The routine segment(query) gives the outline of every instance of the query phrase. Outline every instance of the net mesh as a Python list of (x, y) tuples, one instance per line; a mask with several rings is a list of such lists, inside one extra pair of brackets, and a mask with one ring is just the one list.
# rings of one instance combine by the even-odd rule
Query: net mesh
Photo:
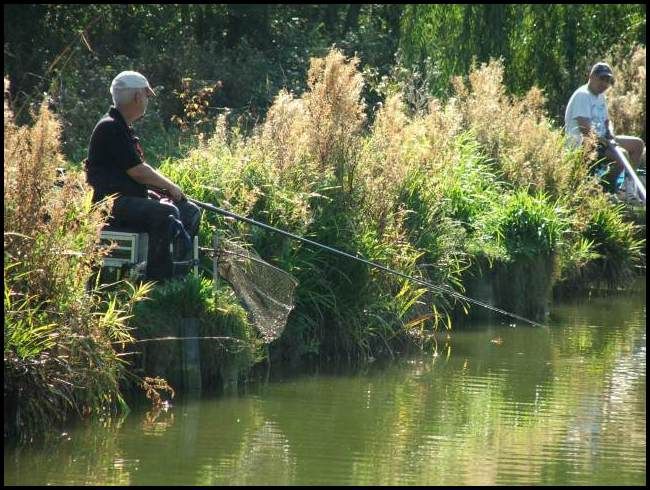
[(289, 314), (294, 306), (294, 292), (298, 282), (292, 275), (263, 261), (255, 252), (228, 240), (221, 239), (216, 243), (215, 267), (220, 277), (224, 278), (232, 287), (235, 293), (249, 314), (249, 318), (259, 331), (266, 342), (270, 342), (278, 338), (284, 330)]

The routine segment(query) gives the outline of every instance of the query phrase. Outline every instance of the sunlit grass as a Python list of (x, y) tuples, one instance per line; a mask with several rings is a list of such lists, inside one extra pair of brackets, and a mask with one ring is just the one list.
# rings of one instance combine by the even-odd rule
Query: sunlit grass
[[(605, 237), (586, 238), (584, 231), (598, 206), (595, 180), (589, 177), (586, 152), (566, 152), (561, 128), (555, 128), (544, 111), (544, 95), (535, 88), (523, 97), (509, 96), (503, 82), (504, 66), (497, 60), (473, 69), (466, 82), (455, 80), (455, 96), (445, 101), (430, 99), (427, 110), (409, 115), (400, 93), (390, 94), (369, 125), (364, 116), (367, 109), (360, 96), (363, 80), (356, 71), (357, 62), (334, 50), (324, 58), (312, 59), (307, 90), (302, 94), (279, 92), (264, 121), (247, 136), (219, 119), (215, 133), (182, 160), (166, 162), (161, 170), (184, 185), (187, 193), (297, 234), (461, 292), (466, 272), (477, 266), (509, 265), (541, 255), (548, 258), (537, 272), (545, 274), (539, 295), (558, 279), (591, 266)], [(250, 242), (263, 257), (298, 277), (297, 307), (277, 348), (286, 357), (314, 354), (369, 357), (405, 332), (404, 323), (411, 325), (414, 316), (402, 307), (426, 298), (429, 326), (444, 324), (458, 305), (452, 298), (436, 293), (423, 296), (420, 288), (358, 264), (256, 228), (206, 215), (200, 239), (209, 244), (213, 230)], [(639, 255), (639, 249), (631, 247), (630, 257)]]

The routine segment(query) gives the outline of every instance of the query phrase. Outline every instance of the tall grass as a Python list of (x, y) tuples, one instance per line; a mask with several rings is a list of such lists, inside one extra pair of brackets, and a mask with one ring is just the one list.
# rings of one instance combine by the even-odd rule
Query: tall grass
[[(607, 240), (602, 236), (592, 239), (586, 229), (601, 207), (620, 217), (620, 212), (601, 200), (596, 181), (588, 173), (588, 155), (583, 151), (566, 152), (561, 128), (555, 128), (544, 110), (544, 95), (535, 88), (523, 97), (513, 97), (504, 90), (504, 65), (497, 60), (473, 69), (466, 81), (456, 79), (454, 96), (445, 101), (430, 98), (425, 109), (411, 114), (405, 106), (403, 93), (392, 92), (368, 124), (357, 59), (348, 59), (334, 49), (326, 57), (311, 60), (306, 92), (300, 95), (283, 91), (276, 96), (266, 119), (247, 137), (222, 119), (216, 132), (183, 160), (166, 162), (162, 170), (186, 185), (186, 191), (265, 222), (462, 292), (466, 275), (486, 266), (517, 275), (521, 279), (519, 295), (535, 296), (534, 301), (508, 303), (515, 310), (538, 316), (553, 283), (592, 265), (596, 255), (590, 253)], [(213, 230), (251, 242), (264, 258), (298, 276), (297, 307), (282, 338), (274, 344), (273, 355), (287, 359), (312, 356), (366, 358), (391, 351), (390, 344), (402, 340), (414, 318), (425, 318), (416, 326), (436, 329), (458, 305), (446, 295), (433, 294), (362, 265), (251, 227), (207, 216), (201, 241), (208, 244)], [(630, 242), (618, 241), (631, 264), (641, 251)]]
[(126, 374), (126, 365), (113, 343), (130, 343), (131, 337), (127, 324), (131, 307), (147, 293), (146, 286), (127, 291), (101, 295), (88, 289), (94, 272), (102, 257), (96, 246), (109, 202), (94, 207), (81, 174), (72, 172), (64, 182), (57, 182), (56, 168), (65, 164), (59, 150), (60, 125), (43, 102), (32, 127), (17, 126), (13, 119), (13, 112), (5, 98), (4, 113), (4, 322), (5, 434), (17, 435), (23, 440), (31, 440), (54, 428), (71, 413), (87, 415), (125, 407), (119, 385)]
[(646, 134), (646, 48), (642, 46), (635, 46), (631, 49), (624, 50), (620, 48), (610, 55), (616, 80), (616, 84), (607, 92), (608, 108), (609, 114), (616, 134), (635, 135), (645, 140)]
[(580, 176), (568, 171), (572, 156), (564, 150), (563, 133), (554, 127), (544, 108), (546, 102), (542, 91), (533, 86), (522, 98), (506, 93), (504, 82), (504, 66), (501, 61), (493, 60), (471, 70), (467, 82), (458, 77), (454, 79), (455, 96), (458, 100), (457, 106), (462, 115), (463, 125), (474, 133), (486, 155), (492, 158), (505, 179), (517, 186), (528, 187), (533, 191), (543, 191), (555, 197), (568, 193), (574, 185), (586, 176), (586, 167)]

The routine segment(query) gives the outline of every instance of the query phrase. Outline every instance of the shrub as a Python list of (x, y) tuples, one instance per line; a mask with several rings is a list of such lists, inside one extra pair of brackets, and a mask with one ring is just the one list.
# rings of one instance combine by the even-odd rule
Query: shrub
[(617, 49), (609, 56), (620, 61), (612, 65), (617, 81), (607, 94), (609, 115), (614, 127), (615, 134), (624, 134), (638, 136), (645, 140), (646, 132), (646, 47), (636, 45), (630, 50)]
[(454, 81), (458, 107), (462, 114), (463, 126), (475, 135), (486, 155), (493, 159), (506, 180), (519, 187), (530, 187), (532, 191), (545, 192), (555, 198), (568, 193), (579, 182), (571, 177), (576, 177), (572, 171), (573, 161), (571, 155), (565, 152), (562, 131), (554, 127), (544, 109), (545, 99), (542, 92), (536, 87), (531, 88), (523, 98), (507, 95), (503, 81), (504, 67), (501, 61), (492, 60), (469, 73), (469, 88), (459, 76)]

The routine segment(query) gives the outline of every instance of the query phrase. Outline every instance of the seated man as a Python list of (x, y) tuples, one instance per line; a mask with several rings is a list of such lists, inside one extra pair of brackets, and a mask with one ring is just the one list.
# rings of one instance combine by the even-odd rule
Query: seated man
[[(117, 75), (112, 82), (110, 89), (114, 104), (94, 128), (90, 140), (88, 155), (85, 165), (87, 181), (93, 189), (93, 203), (111, 194), (117, 194), (111, 213), (111, 222), (116, 225), (135, 228), (149, 233), (149, 254), (147, 266), (147, 278), (154, 280), (169, 279), (173, 273), (173, 263), (169, 248), (170, 241), (176, 236), (196, 235), (201, 214), (198, 207), (186, 200), (180, 188), (146, 163), (141, 145), (130, 125), (143, 116), (146, 110), (149, 96), (156, 96), (144, 75), (133, 71), (124, 71)], [(147, 186), (164, 190), (171, 200), (149, 194)]]
[(608, 114), (607, 103), (604, 93), (615, 81), (611, 67), (607, 63), (598, 62), (591, 69), (588, 83), (578, 88), (573, 94), (570, 99), (565, 112), (565, 130), (568, 145), (576, 147), (582, 144), (584, 137), (593, 132), (598, 142), (598, 158), (607, 160), (615, 163), (603, 177), (605, 190), (611, 192), (615, 191), (617, 177), (625, 168), (618, 154), (612, 148), (617, 145), (625, 149), (630, 157), (630, 162), (633, 168), (637, 168), (645, 151), (645, 144), (640, 138), (620, 135), (615, 136)]

